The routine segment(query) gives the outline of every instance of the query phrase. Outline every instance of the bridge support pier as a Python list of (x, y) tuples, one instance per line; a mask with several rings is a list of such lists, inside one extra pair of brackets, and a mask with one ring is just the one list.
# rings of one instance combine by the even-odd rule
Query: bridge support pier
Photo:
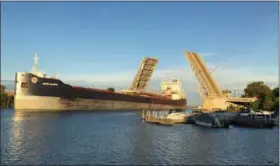
[(203, 109), (210, 110), (215, 109), (219, 109), (226, 110), (229, 104), (227, 103), (225, 98), (204, 98), (203, 101), (202, 105)]

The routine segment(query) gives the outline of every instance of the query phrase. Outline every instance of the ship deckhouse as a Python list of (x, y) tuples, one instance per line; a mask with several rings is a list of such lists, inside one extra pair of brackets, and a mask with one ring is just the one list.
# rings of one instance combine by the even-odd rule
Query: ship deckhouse
[(165, 81), (161, 82), (161, 93), (167, 96), (170, 96), (173, 100), (184, 99), (185, 99), (185, 95), (182, 87), (182, 83), (177, 79), (172, 79), (174, 80)]

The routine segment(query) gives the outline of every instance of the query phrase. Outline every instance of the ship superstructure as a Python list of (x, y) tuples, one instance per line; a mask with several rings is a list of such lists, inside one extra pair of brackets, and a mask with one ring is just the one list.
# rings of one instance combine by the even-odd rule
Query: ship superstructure
[(175, 79), (167, 81), (162, 81), (161, 84), (161, 91), (163, 95), (168, 96), (172, 99), (175, 100), (185, 99), (185, 95), (184, 90), (183, 90), (181, 81), (178, 80), (178, 79)]
[[(186, 105), (186, 99), (183, 97), (177, 97), (159, 93), (147, 92), (145, 89), (158, 61), (154, 58), (145, 58), (141, 64), (129, 90), (123, 91), (115, 91), (81, 87), (77, 86), (72, 86), (65, 83), (56, 77), (47, 77), (45, 73), (37, 71), (38, 59), (38, 55), (35, 53), (34, 64), (31, 72), (17, 72), (16, 75), (15, 100), (14, 108), (18, 110), (133, 110), (152, 109), (156, 110), (169, 109), (184, 109)], [(177, 90), (173, 91), (177, 93)]]

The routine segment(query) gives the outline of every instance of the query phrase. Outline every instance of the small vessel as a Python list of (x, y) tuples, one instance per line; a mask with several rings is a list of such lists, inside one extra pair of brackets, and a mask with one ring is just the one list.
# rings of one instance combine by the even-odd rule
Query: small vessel
[(179, 123), (179, 122), (182, 123), (186, 123), (191, 115), (191, 114), (185, 112), (180, 110), (174, 110), (176, 111), (170, 110), (166, 117), (168, 119), (173, 120)]
[(151, 123), (162, 124), (166, 125), (170, 125), (182, 123), (185, 123), (188, 119), (190, 115), (190, 114), (185, 113), (184, 111), (176, 110), (165, 110), (161, 111), (151, 110), (142, 110), (141, 116), (146, 122)]
[(221, 120), (214, 114), (216, 113), (199, 113), (201, 114), (194, 115), (192, 119), (194, 123), (195, 124), (199, 126), (215, 128), (229, 128), (229, 121), (225, 120)]
[(186, 122), (188, 124), (195, 124), (195, 122), (194, 117), (203, 113), (201, 110), (194, 110), (192, 111), (190, 116)]
[(239, 112), (232, 121), (232, 125), (233, 124), (237, 126), (247, 127), (258, 128), (271, 128), (276, 125), (275, 124), (275, 123), (272, 117), (273, 117), (273, 112), (263, 111), (257, 111), (259, 112), (253, 111), (251, 108), (250, 110), (246, 109)]

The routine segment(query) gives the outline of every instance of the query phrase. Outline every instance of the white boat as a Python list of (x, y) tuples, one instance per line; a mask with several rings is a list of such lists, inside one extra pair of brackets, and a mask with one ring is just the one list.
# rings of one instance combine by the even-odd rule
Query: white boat
[(261, 111), (255, 111), (252, 109), (248, 110), (244, 110), (238, 114), (240, 115), (238, 116), (256, 116), (260, 117), (265, 116), (272, 116), (273, 114), (273, 112), (269, 111), (265, 111), (259, 110)]
[(177, 122), (180, 123), (186, 123), (191, 115), (190, 113), (182, 112), (183, 111), (177, 112), (179, 111), (174, 112), (170, 111), (169, 112), (166, 116), (166, 118)]
[(186, 113), (182, 112), (174, 112), (176, 113), (171, 113), (167, 115), (167, 118), (170, 119), (185, 119), (189, 117), (190, 115)]
[(232, 122), (232, 124), (239, 126), (249, 127), (260, 128), (272, 128), (275, 124), (275, 122), (273, 118), (275, 113), (267, 111), (261, 111), (263, 110), (257, 111), (255, 111), (251, 109), (252, 110), (244, 110), (241, 112), (237, 114), (237, 115)]

